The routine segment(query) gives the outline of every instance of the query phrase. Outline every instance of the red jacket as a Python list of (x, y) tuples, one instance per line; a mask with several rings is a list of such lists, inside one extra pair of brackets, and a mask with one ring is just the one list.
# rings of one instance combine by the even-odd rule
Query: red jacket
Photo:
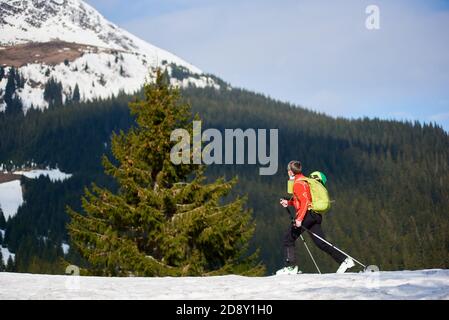
[(304, 217), (308, 210), (311, 203), (311, 197), (310, 188), (307, 182), (298, 179), (306, 177), (302, 174), (297, 174), (294, 179), (293, 194), (292, 200), (289, 200), (288, 204), (295, 207), (296, 213), (295, 220), (302, 221)]

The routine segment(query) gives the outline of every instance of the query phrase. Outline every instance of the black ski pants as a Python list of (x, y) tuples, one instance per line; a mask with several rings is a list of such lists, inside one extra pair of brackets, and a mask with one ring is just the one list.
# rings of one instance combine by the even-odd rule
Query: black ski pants
[[(305, 231), (302, 227), (298, 228), (291, 224), (284, 237), (284, 243), (283, 241), (284, 249), (285, 261), (287, 266), (296, 265), (295, 248), (295, 242), (300, 235)], [(321, 227), (322, 216), (309, 210), (306, 214), (302, 222), (302, 226), (324, 239), (326, 239)], [(316, 237), (310, 233), (310, 236), (315, 244), (319, 248), (330, 255), (337, 263), (341, 264), (346, 258), (346, 256), (340, 252)]]

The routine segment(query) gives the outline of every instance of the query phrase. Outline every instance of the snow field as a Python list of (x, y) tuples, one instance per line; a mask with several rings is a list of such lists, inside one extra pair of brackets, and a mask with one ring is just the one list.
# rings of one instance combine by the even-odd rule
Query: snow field
[(432, 270), (379, 272), (375, 273), (317, 274), (303, 274), (291, 276), (245, 277), (232, 275), (215, 277), (193, 277), (175, 278), (171, 277), (155, 278), (117, 278), (62, 276), (0, 273), (0, 299), (154, 299), (171, 300), (185, 299), (189, 300), (204, 299), (212, 300), (255, 299), (271, 300), (282, 299), (293, 300), (297, 299), (312, 300), (330, 299), (334, 300), (349, 299), (388, 299), (449, 299), (449, 270), (433, 269)]

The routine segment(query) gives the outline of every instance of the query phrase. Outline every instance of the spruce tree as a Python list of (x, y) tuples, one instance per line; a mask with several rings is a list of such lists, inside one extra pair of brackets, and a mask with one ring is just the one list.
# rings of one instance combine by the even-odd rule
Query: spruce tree
[(23, 104), (21, 98), (16, 95), (14, 95), (14, 96), (11, 100), (7, 106), (6, 110), (6, 114), (11, 115), (19, 116), (23, 116)]
[(71, 220), (68, 226), (72, 244), (89, 264), (87, 274), (114, 276), (187, 276), (225, 274), (229, 273), (253, 275), (263, 274), (265, 268), (257, 262), (257, 253), (248, 254), (248, 243), (254, 232), (254, 224), (249, 210), (244, 209), (245, 198), (238, 197), (225, 203), (222, 198), (229, 193), (237, 181), (220, 179), (210, 183), (205, 182), (203, 166), (189, 164), (174, 165), (170, 160), (170, 152), (175, 142), (170, 141), (171, 132), (178, 128), (184, 128), (192, 133), (190, 121), (190, 106), (180, 103), (179, 92), (169, 86), (161, 71), (157, 69), (155, 81), (144, 86), (144, 100), (130, 103), (131, 114), (136, 117), (137, 126), (130, 129), (128, 133), (113, 134), (112, 145), (113, 161), (103, 156), (104, 171), (118, 182), (119, 189), (116, 193), (93, 184), (90, 190), (86, 188), (85, 195), (82, 199), (83, 215), (67, 207)]
[[(6, 268), (6, 267), (3, 260), (2, 250), (1, 250), (0, 251), (0, 272), (4, 272)], [(0, 244), (0, 250), (1, 248), (1, 246)]]
[(8, 272), (13, 272), (15, 271), (15, 267), (14, 262), (11, 255), (10, 255), (7, 261), (6, 268), (5, 267), (7, 273)]
[(57, 81), (53, 78), (50, 78), (48, 82), (46, 84), (44, 90), (44, 99), (48, 102), (50, 107), (59, 106), (63, 105), (62, 85), (61, 83)]
[(78, 84), (75, 85), (77, 86), (75, 86), (73, 94), (72, 99), (73, 102), (78, 103), (80, 102), (80, 93)]
[(5, 89), (4, 100), (7, 106), (5, 114), (10, 115), (23, 115), (23, 105), (21, 99), (17, 96), (16, 91), (21, 85), (21, 79), (19, 74), (14, 67), (11, 67), (9, 71), (7, 83)]
[(15, 82), (16, 88), (20, 88), (21, 87), (20, 74), (17, 70), (15, 73)]
[(15, 82), (16, 88), (24, 88), (25, 80), (23, 76), (23, 74), (22, 76), (18, 70), (15, 73)]
[(14, 67), (11, 67), (9, 71), (7, 83), (5, 89), (4, 100), (8, 106), (9, 105), (10, 105), (12, 101), (14, 93), (16, 89), (16, 85), (15, 81), (16, 75), (15, 77), (16, 72)]
[(2, 210), (0, 206), (0, 229), (4, 230), (6, 227), (6, 220)]

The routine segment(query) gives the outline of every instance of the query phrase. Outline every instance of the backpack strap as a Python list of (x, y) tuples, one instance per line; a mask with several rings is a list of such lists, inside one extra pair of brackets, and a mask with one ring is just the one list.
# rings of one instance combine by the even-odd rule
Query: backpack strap
[[(295, 184), (300, 181), (303, 181), (307, 183), (308, 185), (308, 178), (304, 177), (306, 178), (302, 178), (296, 179), (294, 180), (294, 184)], [(298, 201), (299, 201), (299, 200), (295, 194), (293, 189), (293, 193), (292, 193), (294, 198)], [(308, 210), (310, 210), (312, 205), (312, 202), (310, 202), (308, 206)], [(310, 186), (309, 187), (310, 189)]]

